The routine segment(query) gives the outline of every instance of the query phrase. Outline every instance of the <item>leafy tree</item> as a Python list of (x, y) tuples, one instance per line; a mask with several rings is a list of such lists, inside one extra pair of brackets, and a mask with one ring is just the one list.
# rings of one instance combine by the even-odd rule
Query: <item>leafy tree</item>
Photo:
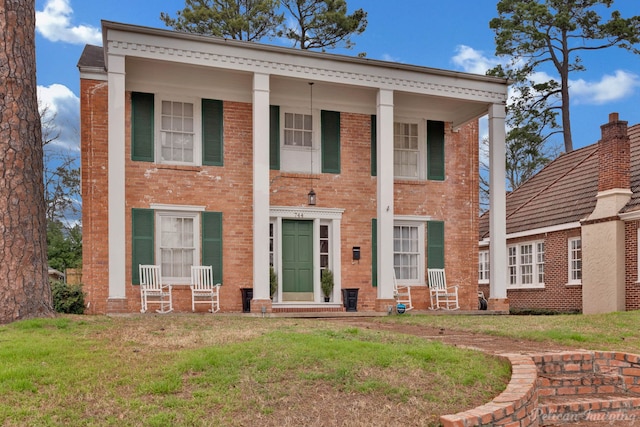
[(0, 40), (0, 80), (3, 86), (0, 98), (0, 172), (0, 258), (0, 323), (7, 323), (24, 318), (51, 316), (53, 312), (51, 293), (47, 272), (46, 253), (46, 224), (43, 181), (42, 136), (37, 102), (35, 52), (35, 0), (5, 0), (0, 8), (0, 32), (3, 36)]
[(500, 0), (497, 5), (499, 17), (490, 20), (490, 26), (496, 33), (496, 54), (512, 57), (511, 67), (518, 73), (525, 71), (532, 72), (538, 70), (550, 63), (557, 73), (560, 82), (553, 80), (538, 85), (543, 98), (549, 101), (555, 96), (561, 101), (559, 106), (548, 103), (546, 108), (560, 108), (565, 152), (573, 151), (570, 116), (569, 73), (586, 70), (577, 52), (598, 50), (616, 46), (638, 53), (638, 49), (632, 46), (640, 41), (640, 15), (624, 19), (618, 11), (612, 11), (610, 19), (604, 21), (596, 11), (601, 7), (611, 7), (613, 0)]
[[(360, 34), (367, 28), (367, 13), (360, 9), (348, 16), (346, 0), (185, 0), (185, 9), (177, 12), (175, 18), (165, 13), (161, 13), (160, 18), (166, 25), (178, 31), (218, 36), (240, 40), (257, 41), (265, 37), (282, 37), (292, 40), (295, 46), (301, 49), (316, 49), (335, 48), (341, 45), (350, 49), (353, 45), (349, 36)], [(289, 12), (291, 24), (284, 24), (285, 12)]]
[(82, 231), (80, 225), (75, 225), (71, 227), (57, 220), (48, 221), (47, 230), (48, 260), (49, 266), (63, 272), (68, 268), (77, 268), (81, 267), (82, 259)]
[(361, 9), (356, 10), (353, 14), (347, 16), (347, 5), (345, 0), (283, 0), (284, 6), (291, 14), (295, 22), (295, 26), (290, 26), (284, 30), (284, 36), (293, 41), (295, 46), (305, 49), (315, 49), (336, 48), (340, 43), (350, 49), (353, 45), (349, 37), (354, 34), (358, 35), (365, 31), (367, 24), (367, 13)]
[[(547, 96), (555, 82), (548, 82), (538, 83), (529, 79), (533, 72), (527, 67), (506, 70), (499, 66), (487, 72), (488, 74), (506, 78), (513, 82), (511, 88), (511, 95), (507, 104), (507, 112), (506, 123), (508, 130), (506, 137), (506, 169), (507, 191), (513, 191), (559, 154), (560, 148), (550, 139), (562, 131), (556, 120), (557, 114), (553, 105), (554, 99)], [(481, 174), (481, 183), (482, 191), (488, 191), (488, 184)], [(481, 170), (488, 170), (487, 165), (481, 164)], [(481, 191), (481, 201), (484, 195)]]
[(166, 25), (178, 31), (216, 36), (240, 40), (257, 41), (264, 37), (270, 37), (276, 35), (277, 28), (282, 22), (284, 18), (282, 13), (278, 13), (279, 0), (185, 0), (185, 9), (176, 13), (176, 19), (165, 13), (161, 13), (160, 18)]

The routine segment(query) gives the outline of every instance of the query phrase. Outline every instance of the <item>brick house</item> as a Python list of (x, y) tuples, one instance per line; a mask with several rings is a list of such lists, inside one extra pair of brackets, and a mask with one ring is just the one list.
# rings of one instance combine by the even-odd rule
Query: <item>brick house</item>
[[(504, 162), (504, 104), (508, 93), (506, 80), (389, 62), (277, 47), (103, 21), (104, 47), (87, 46), (80, 58), (83, 222), (83, 277), (90, 313), (137, 312), (140, 308), (137, 266), (150, 263), (161, 265), (164, 282), (173, 284), (175, 311), (190, 311), (189, 265), (212, 265), (216, 282), (221, 282), (221, 310), (234, 313), (243, 310), (242, 288), (252, 290), (251, 312), (344, 311), (342, 289), (358, 289), (358, 311), (386, 311), (393, 302), (393, 274), (399, 283), (412, 286), (416, 308), (426, 309), (429, 301), (425, 279), (427, 266), (446, 266), (449, 281), (459, 283), (462, 308), (477, 308), (476, 268), (478, 224), (478, 117), (489, 114), (492, 154), (498, 165)], [(326, 268), (333, 270), (336, 285), (328, 303), (320, 294), (320, 274)], [(496, 194), (493, 203), (497, 225), (504, 216), (504, 198)], [(279, 284), (271, 300), (268, 275), (270, 264), (277, 271)], [(505, 303), (506, 290), (497, 288), (492, 306)], [(492, 170), (492, 179), (504, 181), (504, 168)], [(493, 235), (505, 235), (498, 224)], [(310, 203), (312, 189), (317, 199)]]
[[(609, 115), (609, 122), (601, 126), (602, 132), (601, 139), (595, 144), (561, 155), (520, 187), (507, 196), (507, 287), (510, 307), (516, 309), (545, 309), (568, 312), (598, 313), (640, 309), (640, 286), (638, 280), (638, 235), (640, 228), (640, 124), (628, 128), (626, 121), (620, 121), (617, 112)], [(489, 252), (490, 238), (488, 218), (482, 217), (480, 225), (479, 289), (490, 294)]]

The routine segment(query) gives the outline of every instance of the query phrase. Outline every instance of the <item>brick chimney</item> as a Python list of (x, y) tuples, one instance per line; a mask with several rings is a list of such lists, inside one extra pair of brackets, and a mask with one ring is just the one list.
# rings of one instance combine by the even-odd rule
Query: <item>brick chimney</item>
[(628, 121), (620, 121), (618, 113), (610, 113), (608, 123), (601, 126), (601, 139), (598, 143), (599, 161), (599, 169), (598, 192), (601, 192), (614, 189), (630, 189), (630, 144), (627, 129)]

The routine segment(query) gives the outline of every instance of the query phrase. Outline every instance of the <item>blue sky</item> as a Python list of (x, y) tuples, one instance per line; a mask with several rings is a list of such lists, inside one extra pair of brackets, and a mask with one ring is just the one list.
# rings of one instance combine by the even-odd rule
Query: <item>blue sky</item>
[[(496, 0), (348, 0), (349, 12), (362, 7), (368, 14), (368, 26), (363, 34), (353, 38), (356, 46), (350, 50), (335, 50), (336, 53), (352, 55), (364, 52), (371, 58), (452, 70), (484, 74), (485, 70), (499, 63), (494, 54), (494, 34), (487, 24), (496, 15)], [(36, 0), (36, 38), (37, 72), (40, 101), (56, 114), (56, 122), (61, 133), (56, 143), (74, 150), (79, 149), (79, 75), (76, 65), (85, 44), (101, 45), (100, 20), (106, 20), (166, 29), (158, 17), (162, 11), (173, 15), (184, 7), (184, 0)], [(572, 75), (571, 88), (574, 149), (596, 142), (600, 136), (600, 126), (607, 121), (609, 113), (616, 112), (631, 125), (640, 123), (640, 57), (617, 47), (603, 51), (585, 52), (581, 58), (588, 71)], [(640, 2), (636, 0), (615, 0), (613, 8), (620, 10), (623, 16), (640, 15)], [(266, 40), (262, 42), (288, 46), (287, 42), (280, 40)], [(611, 11), (605, 9), (601, 15), (608, 17)], [(563, 143), (558, 136), (557, 144)]]

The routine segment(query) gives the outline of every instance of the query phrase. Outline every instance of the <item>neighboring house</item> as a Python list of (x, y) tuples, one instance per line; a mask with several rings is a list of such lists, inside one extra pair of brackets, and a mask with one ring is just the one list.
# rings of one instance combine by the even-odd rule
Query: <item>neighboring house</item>
[[(138, 264), (161, 264), (164, 282), (172, 284), (175, 311), (190, 311), (189, 271), (190, 265), (213, 265), (215, 282), (221, 282), (221, 311), (238, 312), (243, 309), (241, 289), (252, 289), (251, 312), (343, 311), (343, 289), (358, 289), (358, 311), (387, 311), (394, 303), (394, 271), (398, 283), (413, 286), (414, 307), (427, 309), (426, 268), (446, 267), (449, 282), (459, 284), (462, 309), (477, 309), (478, 161), (478, 117), (489, 114), (492, 157), (504, 164), (504, 105), (507, 95), (507, 80), (402, 64), (284, 48), (103, 21), (104, 47), (87, 46), (80, 58), (83, 222), (83, 282), (92, 313), (137, 312), (140, 308)], [(321, 270), (332, 269), (336, 285), (328, 304), (320, 292)], [(278, 273), (278, 291), (270, 300), (269, 265)], [(504, 181), (504, 169), (492, 171), (495, 180)], [(493, 305), (499, 308), (504, 299), (496, 297)], [(498, 205), (496, 218), (505, 217)], [(317, 200), (310, 203), (312, 189)]]
[[(627, 122), (619, 120), (617, 113), (611, 113), (608, 123), (602, 126), (602, 137), (597, 143), (560, 156), (517, 189), (507, 196), (507, 270), (508, 298), (511, 309), (546, 309), (555, 311), (593, 313), (640, 309), (640, 284), (638, 280), (638, 237), (640, 221), (640, 124), (627, 129)], [(488, 226), (488, 215), (484, 214), (480, 222), (479, 288), (486, 294), (490, 293), (489, 253), (490, 237)]]

